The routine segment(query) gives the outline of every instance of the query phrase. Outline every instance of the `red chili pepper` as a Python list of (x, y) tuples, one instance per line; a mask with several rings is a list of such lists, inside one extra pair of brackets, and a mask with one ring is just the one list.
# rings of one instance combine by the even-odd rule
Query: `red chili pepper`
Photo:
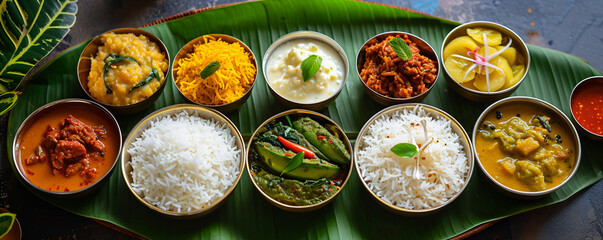
[(325, 138), (327, 137), (320, 135), (316, 137), (320, 140), (323, 139), (327, 139)]
[(285, 152), (284, 155), (291, 157), (295, 156), (294, 155), (290, 153)]
[(329, 138), (328, 140), (329, 144), (332, 144), (332, 142)]
[(290, 141), (279, 136), (277, 138), (284, 146), (286, 148), (296, 153), (303, 152), (304, 152), (304, 157), (310, 159), (314, 158), (314, 152), (304, 147), (294, 143)]

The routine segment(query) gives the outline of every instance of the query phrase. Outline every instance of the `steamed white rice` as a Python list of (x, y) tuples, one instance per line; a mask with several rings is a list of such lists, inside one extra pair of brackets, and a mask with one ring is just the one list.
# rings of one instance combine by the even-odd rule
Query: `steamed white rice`
[[(358, 153), (358, 166), (361, 177), (367, 184), (370, 190), (383, 200), (396, 206), (408, 209), (424, 209), (440, 206), (461, 190), (469, 170), (467, 159), (458, 135), (453, 132), (450, 126), (451, 122), (443, 118), (435, 119), (427, 114), (422, 108), (417, 107), (412, 110), (405, 110), (395, 113), (390, 116), (380, 116), (369, 128)], [(421, 119), (425, 119), (429, 136), (434, 137), (434, 141), (426, 148), (421, 156), (425, 160), (420, 160), (420, 169), (421, 179), (416, 181), (412, 178), (417, 159), (399, 157), (389, 150), (398, 143), (412, 143), (411, 139), (407, 132), (402, 126), (407, 126), (411, 131), (417, 144), (422, 144), (429, 140), (424, 138), (423, 128), (421, 124)]]
[(126, 151), (132, 156), (129, 164), (132, 168), (131, 174), (133, 179), (131, 188), (147, 202), (164, 210), (180, 212), (187, 212), (199, 210), (211, 204), (223, 196), (234, 183), (239, 173), (240, 158), (241, 150), (237, 147), (234, 134), (229, 130), (225, 124), (221, 124), (215, 120), (201, 118), (196, 113), (192, 114), (184, 111), (174, 116), (168, 116), (153, 120), (148, 128), (144, 130), (141, 136), (134, 141), (131, 148)]

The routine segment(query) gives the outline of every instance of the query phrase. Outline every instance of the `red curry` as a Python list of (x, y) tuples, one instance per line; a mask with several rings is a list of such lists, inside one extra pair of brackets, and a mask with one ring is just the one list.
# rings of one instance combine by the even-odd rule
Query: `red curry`
[(576, 89), (572, 96), (571, 103), (571, 108), (575, 119), (580, 125), (589, 131), (599, 135), (603, 135), (603, 84), (599, 84), (595, 82), (589, 83), (586, 82)]
[(50, 111), (35, 122), (21, 137), (19, 146), (20, 150), (20, 157), (23, 169), (29, 181), (40, 188), (56, 192), (65, 192), (79, 190), (97, 181), (110, 170), (117, 156), (119, 148), (119, 142), (118, 131), (106, 117), (94, 111), (81, 107), (66, 108)]

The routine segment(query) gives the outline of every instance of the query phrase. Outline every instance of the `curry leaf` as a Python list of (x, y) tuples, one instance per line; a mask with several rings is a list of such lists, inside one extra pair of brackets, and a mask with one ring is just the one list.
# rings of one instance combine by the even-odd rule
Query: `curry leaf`
[(138, 83), (132, 87), (129, 91), (130, 92), (149, 83), (154, 79), (161, 81), (160, 79), (161, 77), (158, 72), (155, 68), (153, 68), (150, 74)]
[(304, 153), (303, 151), (296, 154), (296, 155), (292, 157), (290, 162), (289, 163), (281, 173), (280, 176), (281, 176), (285, 173), (289, 172), (295, 169), (300, 166), (303, 161), (304, 157)]
[(11, 229), (13, 225), (16, 215), (17, 214), (9, 213), (1, 213), (0, 216), (0, 239), (4, 237)]
[(308, 80), (317, 73), (317, 72), (320, 68), (322, 63), (323, 58), (317, 55), (312, 55), (302, 61), (301, 66), (302, 74), (304, 81), (304, 82)]
[(103, 79), (107, 94), (111, 94), (113, 93), (112, 88), (111, 90), (107, 84), (107, 83), (106, 79), (108, 71), (110, 70), (112, 65), (123, 61), (130, 61), (135, 63), (139, 65), (138, 61), (131, 57), (123, 56), (119, 56), (115, 54), (111, 54), (104, 59), (105, 63), (104, 67), (103, 68)]
[(397, 55), (399, 57), (403, 60), (405, 61), (409, 60), (412, 56), (412, 53), (410, 48), (405, 41), (397, 37), (392, 39), (388, 42), (390, 46), (394, 51)]
[(213, 74), (221, 67), (220, 63), (216, 61), (213, 61), (209, 63), (200, 73), (201, 78), (205, 79)]
[(416, 145), (408, 143), (400, 143), (395, 145), (395, 146), (391, 148), (391, 151), (398, 156), (404, 158), (408, 158), (412, 157), (419, 152)]

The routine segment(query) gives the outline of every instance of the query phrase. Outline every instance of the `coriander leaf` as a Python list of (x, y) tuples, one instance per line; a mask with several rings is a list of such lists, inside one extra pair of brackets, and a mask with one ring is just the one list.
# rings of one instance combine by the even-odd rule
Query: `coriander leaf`
[(416, 145), (408, 143), (400, 143), (391, 148), (391, 151), (399, 157), (408, 158), (412, 157), (419, 152)]
[(303, 161), (304, 157), (304, 153), (303, 151), (296, 154), (296, 155), (292, 157), (290, 162), (289, 163), (281, 173), (280, 176), (281, 176), (285, 173), (289, 172), (295, 169), (300, 166)]
[(205, 79), (217, 71), (220, 67), (221, 66), (219, 62), (215, 61), (213, 61), (209, 63), (200, 73), (201, 78)]
[(399, 57), (403, 60), (405, 61), (409, 60), (412, 56), (412, 53), (410, 48), (405, 41), (400, 38), (393, 38), (388, 42), (390, 46), (394, 51), (397, 55)]
[(323, 60), (320, 56), (316, 55), (312, 55), (302, 61), (301, 66), (302, 74), (304, 81), (304, 82), (308, 80), (317, 73), (317, 72), (320, 68)]

